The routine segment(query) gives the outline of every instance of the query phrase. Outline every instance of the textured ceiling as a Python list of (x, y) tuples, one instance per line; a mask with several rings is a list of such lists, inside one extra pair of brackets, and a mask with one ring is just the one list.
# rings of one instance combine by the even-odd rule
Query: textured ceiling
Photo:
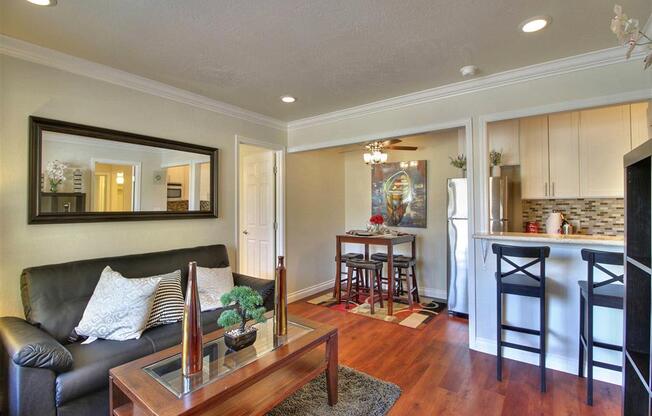
[[(0, 0), (0, 30), (3, 34), (123, 70), (286, 121), (293, 120), (460, 81), (459, 68), (467, 64), (479, 65), (483, 75), (618, 45), (609, 28), (614, 0), (223, 0), (59, 0), (57, 7), (37, 7), (23, 0)], [(539, 33), (525, 34), (518, 30), (518, 24), (529, 17), (543, 14), (553, 16), (553, 25)], [(626, 12), (644, 22), (652, 11), (652, 0), (619, 0)], [(284, 94), (295, 95), (298, 100), (294, 105), (281, 104), (279, 97)]]

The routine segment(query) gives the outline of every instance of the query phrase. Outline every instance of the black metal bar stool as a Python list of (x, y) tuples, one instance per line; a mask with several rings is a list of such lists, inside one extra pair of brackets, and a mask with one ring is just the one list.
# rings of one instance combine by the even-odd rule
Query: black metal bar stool
[[(346, 304), (345, 308), (348, 309), (349, 304), (351, 297), (352, 288), (355, 280), (355, 290), (356, 302), (359, 303), (361, 294), (368, 295), (371, 310), (371, 314), (375, 314), (374, 305), (377, 298), (382, 309), (383, 306), (381, 275), (383, 263), (371, 260), (361, 260), (353, 259), (346, 262), (347, 270), (347, 291)], [(361, 284), (364, 279), (368, 282), (368, 288), (365, 284)]]
[[(502, 381), (502, 347), (512, 348), (539, 354), (540, 378), (540, 386), (541, 392), (546, 392), (545, 344), (546, 312), (545, 289), (545, 259), (549, 256), (550, 248), (546, 246), (536, 247), (527, 247), (493, 244), (492, 251), (497, 257), (496, 271), (497, 293), (497, 379)], [(502, 324), (502, 302), (503, 294), (510, 294), (529, 297), (539, 298), (540, 308), (540, 325), (538, 330)], [(526, 334), (539, 336), (539, 348), (503, 341), (502, 334), (503, 329)], [(534, 259), (520, 266), (509, 258), (519, 258)], [(510, 265), (513, 269), (506, 272), (502, 271), (502, 261)], [(527, 270), (539, 264), (539, 275), (535, 274)]]
[[(595, 347), (622, 352), (622, 346), (595, 341), (593, 337), (593, 310), (594, 306), (623, 310), (624, 296), (623, 274), (617, 274), (607, 269), (602, 265), (624, 266), (624, 253), (609, 252), (587, 249), (583, 249), (581, 253), (583, 261), (587, 261), (588, 271), (588, 281), (578, 281), (580, 288), (580, 321), (579, 354), (578, 375), (583, 378), (584, 368), (584, 353), (586, 349), (587, 359), (587, 405), (593, 405), (593, 370), (594, 366), (622, 372), (622, 366), (593, 360), (593, 348)], [(594, 273), (595, 268), (609, 276), (606, 280), (595, 282)]]
[[(343, 270), (341, 266), (344, 263), (345, 267), (348, 260), (360, 260), (364, 259), (364, 255), (359, 253), (347, 253), (341, 255), (340, 262), (340, 292), (343, 288), (342, 284), (347, 282), (347, 271), (346, 267)], [(333, 297), (337, 299), (337, 286), (335, 283), (333, 290)]]

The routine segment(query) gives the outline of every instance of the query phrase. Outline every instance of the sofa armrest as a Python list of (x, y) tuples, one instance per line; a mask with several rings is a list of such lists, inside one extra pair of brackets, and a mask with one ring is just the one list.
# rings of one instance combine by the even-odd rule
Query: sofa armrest
[(72, 367), (73, 359), (69, 351), (49, 334), (24, 320), (16, 317), (1, 317), (0, 322), (0, 341), (3, 345), (4, 350), (16, 365), (23, 367), (28, 367), (48, 369), (58, 373), (67, 371)]
[(257, 291), (263, 298), (264, 306), (268, 311), (274, 309), (274, 294), (275, 282), (274, 280), (262, 279), (244, 275), (237, 273), (233, 273), (234, 283), (237, 286), (248, 286)]

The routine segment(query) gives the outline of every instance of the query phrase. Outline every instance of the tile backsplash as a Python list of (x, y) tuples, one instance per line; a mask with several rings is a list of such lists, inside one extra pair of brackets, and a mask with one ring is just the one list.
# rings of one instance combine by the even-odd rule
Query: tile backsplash
[(522, 200), (523, 221), (539, 221), (539, 232), (545, 232), (545, 222), (550, 212), (561, 212), (569, 222), (578, 220), (581, 228), (574, 233), (585, 234), (614, 235), (624, 235), (624, 200), (620, 198), (608, 198), (606, 199), (560, 199), (538, 200)]

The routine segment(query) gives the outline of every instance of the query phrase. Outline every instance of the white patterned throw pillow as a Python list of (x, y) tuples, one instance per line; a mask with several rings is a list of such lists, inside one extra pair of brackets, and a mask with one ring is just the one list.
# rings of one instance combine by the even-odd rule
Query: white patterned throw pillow
[(154, 277), (160, 277), (160, 282), (154, 298), (153, 304), (146, 327), (146, 329), (166, 324), (175, 323), (183, 319), (184, 301), (181, 285), (181, 271), (177, 270), (171, 273)]
[(202, 312), (219, 308), (223, 306), (220, 300), (222, 295), (232, 290), (234, 286), (233, 275), (230, 266), (220, 268), (213, 268), (197, 267), (197, 277), (200, 302)]
[(147, 322), (157, 288), (161, 279), (160, 276), (141, 278), (126, 278), (116, 271), (107, 266), (103, 271), (91, 298), (75, 331), (79, 335), (88, 337), (87, 343), (97, 338), (120, 341), (139, 338), (144, 330)]

